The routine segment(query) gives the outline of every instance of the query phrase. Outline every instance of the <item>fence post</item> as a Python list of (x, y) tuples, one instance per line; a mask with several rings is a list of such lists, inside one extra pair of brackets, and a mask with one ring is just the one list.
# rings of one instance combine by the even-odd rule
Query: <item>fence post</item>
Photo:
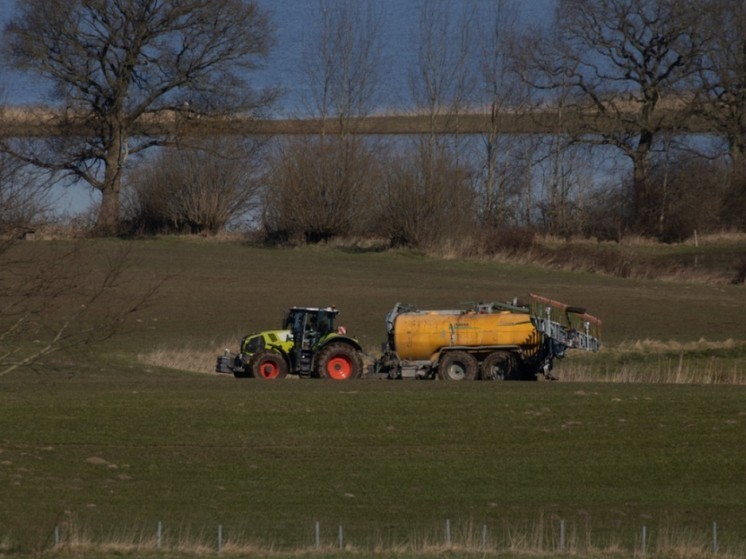
[(162, 539), (162, 522), (158, 520), (157, 529), (157, 549), (161, 549)]
[(339, 549), (342, 550), (344, 549), (343, 540), (343, 527), (340, 523), (339, 528)]
[(217, 552), (220, 553), (222, 552), (222, 541), (223, 537), (222, 530), (222, 525), (218, 525), (218, 537), (217, 548)]
[(565, 542), (565, 522), (562, 518), (560, 521), (559, 548), (559, 552), (562, 553), (564, 552)]
[(55, 547), (59, 546), (60, 542), (60, 533), (59, 526), (56, 526), (54, 530), (54, 543)]
[(451, 543), (451, 533), (450, 520), (446, 518), (445, 529), (445, 544), (450, 547)]
[(718, 551), (717, 530), (717, 523), (713, 521), (712, 530), (712, 549), (713, 553), (717, 553)]
[(646, 526), (642, 526), (642, 531), (641, 538), (642, 536), (641, 547), (641, 555), (645, 557), (646, 551), (646, 543), (647, 531)]
[(482, 541), (481, 550), (484, 551), (486, 550), (487, 530), (487, 525), (483, 523), (482, 530)]
[(320, 525), (319, 521), (316, 521), (315, 528), (315, 539), (316, 549), (320, 549)]

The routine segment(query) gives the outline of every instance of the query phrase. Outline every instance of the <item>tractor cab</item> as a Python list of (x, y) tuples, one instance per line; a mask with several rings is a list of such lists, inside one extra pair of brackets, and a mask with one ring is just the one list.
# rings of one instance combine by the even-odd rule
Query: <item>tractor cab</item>
[(339, 312), (335, 307), (320, 308), (291, 307), (286, 314), (283, 323), (283, 328), (290, 331), (293, 339), (293, 347), (290, 358), (293, 362), (294, 368), (304, 372), (311, 372), (313, 361), (313, 356), (317, 348), (327, 335), (335, 331), (335, 320)]
[(335, 307), (319, 308), (297, 307), (293, 307), (286, 313), (282, 328), (293, 331), (294, 336), (296, 333), (315, 332), (322, 336), (330, 332), (334, 331), (334, 326), (335, 320), (339, 312)]

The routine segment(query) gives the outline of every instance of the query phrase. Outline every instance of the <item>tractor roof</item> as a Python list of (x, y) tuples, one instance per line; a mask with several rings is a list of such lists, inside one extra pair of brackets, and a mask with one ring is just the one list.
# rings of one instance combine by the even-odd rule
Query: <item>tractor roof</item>
[(323, 308), (317, 307), (302, 307), (294, 306), (290, 308), (290, 311), (297, 311), (316, 312), (323, 311), (331, 313), (339, 313), (338, 309), (334, 306), (327, 307)]

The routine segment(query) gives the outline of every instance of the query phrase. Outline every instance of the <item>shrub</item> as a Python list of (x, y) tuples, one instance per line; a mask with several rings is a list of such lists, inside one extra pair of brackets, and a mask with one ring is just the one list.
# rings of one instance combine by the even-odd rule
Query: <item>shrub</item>
[(414, 149), (401, 155), (388, 156), (383, 166), (385, 171), (381, 186), (375, 198), (373, 234), (389, 239), (392, 246), (402, 246), (435, 250), (448, 246), (458, 245), (465, 239), (470, 239), (479, 230), (477, 226), (476, 195), (471, 187), (468, 171), (446, 152), (440, 152), (428, 157), (427, 151)]
[(231, 221), (250, 214), (257, 208), (261, 184), (255, 163), (262, 144), (223, 137), (201, 142), (197, 146), (163, 151), (153, 160), (129, 175), (127, 195), (125, 199), (125, 216), (128, 230), (132, 233), (218, 233)]
[(337, 237), (355, 235), (365, 230), (363, 225), (370, 203), (370, 197), (379, 173), (377, 162), (364, 142), (352, 137), (309, 137), (289, 139), (283, 142), (269, 163), (268, 187), (264, 201), (263, 225), (267, 239), (272, 241), (316, 243)]
[(40, 225), (47, 221), (47, 217), (51, 204), (50, 191), (52, 183), (50, 177), (24, 164), (8, 155), (0, 154), (0, 235), (15, 237), (19, 236)]

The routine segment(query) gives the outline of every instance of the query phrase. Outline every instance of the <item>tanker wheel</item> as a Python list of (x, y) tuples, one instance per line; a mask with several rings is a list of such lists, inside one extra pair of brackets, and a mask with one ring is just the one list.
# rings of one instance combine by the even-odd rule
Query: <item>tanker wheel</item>
[(254, 354), (249, 361), (248, 367), (254, 378), (269, 380), (284, 378), (288, 372), (288, 366), (283, 356), (276, 352), (268, 350), (264, 350)]
[(446, 353), (441, 359), (439, 363), (439, 375), (441, 379), (448, 380), (473, 380), (477, 377), (478, 365), (477, 360), (471, 355), (462, 351), (452, 351)]
[(516, 370), (516, 364), (514, 356), (510, 353), (505, 351), (495, 351), (487, 356), (482, 363), (481, 380), (508, 380), (514, 377)]
[(316, 364), (316, 376), (336, 380), (345, 380), (357, 378), (362, 374), (363, 366), (361, 355), (355, 348), (345, 343), (331, 343), (318, 352)]

